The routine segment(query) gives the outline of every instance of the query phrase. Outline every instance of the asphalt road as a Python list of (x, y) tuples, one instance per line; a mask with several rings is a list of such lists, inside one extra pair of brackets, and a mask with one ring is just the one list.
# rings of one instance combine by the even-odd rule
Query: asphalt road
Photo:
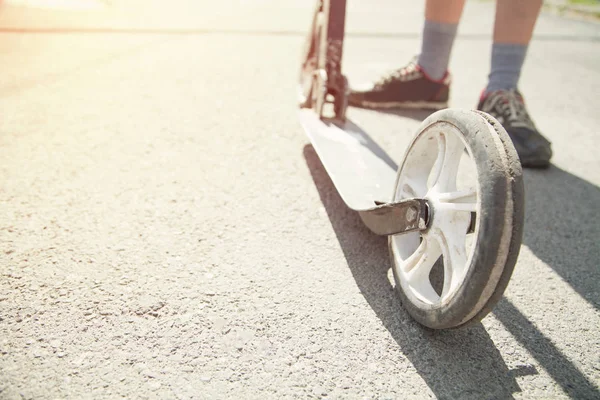
[[(599, 398), (600, 366), (600, 245), (600, 179), (598, 94), (600, 90), (600, 24), (543, 15), (537, 25), (521, 84), (533, 119), (554, 144), (555, 156), (550, 170), (526, 172), (526, 228), (520, 257), (509, 288), (493, 313), (470, 329), (436, 333), (417, 326), (403, 309), (391, 285), (386, 239), (370, 234), (357, 217), (344, 206), (303, 133), (295, 113), (295, 86), (301, 50), (313, 2), (256, 0), (146, 2), (125, 0), (99, 3), (79, 11), (0, 4), (0, 399), (110, 398), (382, 398), (502, 399), (511, 398)], [(367, 81), (406, 62), (418, 49), (423, 4), (405, 0), (381, 0), (349, 4), (345, 68), (352, 84)], [(455, 76), (451, 106), (474, 108), (489, 68), (493, 2), (469, 2), (450, 66)], [(381, 113), (352, 109), (349, 115), (398, 161), (424, 113)]]

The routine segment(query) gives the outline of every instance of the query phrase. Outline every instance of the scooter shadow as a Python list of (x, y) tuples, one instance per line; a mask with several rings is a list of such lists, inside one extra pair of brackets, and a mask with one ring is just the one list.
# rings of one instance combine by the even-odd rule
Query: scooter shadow
[(533, 366), (509, 371), (493, 341), (480, 323), (466, 329), (453, 331), (431, 331), (416, 323), (404, 310), (388, 277), (390, 266), (386, 238), (372, 234), (361, 222), (358, 214), (348, 209), (334, 187), (312, 145), (304, 147), (304, 156), (322, 201), (355, 281), (365, 299), (437, 398), (479, 399), (484, 398), (513, 398), (512, 394), (521, 391), (514, 377), (521, 375), (538, 374)]

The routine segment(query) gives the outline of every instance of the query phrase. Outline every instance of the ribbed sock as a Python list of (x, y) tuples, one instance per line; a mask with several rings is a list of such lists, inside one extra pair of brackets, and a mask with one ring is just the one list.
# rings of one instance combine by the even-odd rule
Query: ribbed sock
[(491, 66), (491, 70), (487, 87), (485, 91), (486, 94), (497, 90), (505, 90), (516, 89), (517, 87), (528, 46), (520, 44), (500, 43), (494, 43), (492, 49)]
[(444, 23), (426, 20), (424, 25), (421, 52), (418, 59), (418, 64), (431, 79), (438, 80), (442, 79), (446, 74), (448, 67), (452, 48), (457, 31), (458, 24)]

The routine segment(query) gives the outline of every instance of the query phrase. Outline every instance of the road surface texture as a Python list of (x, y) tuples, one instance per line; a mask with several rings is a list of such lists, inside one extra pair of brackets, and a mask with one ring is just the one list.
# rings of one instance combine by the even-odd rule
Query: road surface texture
[[(600, 265), (600, 189), (598, 94), (600, 90), (600, 24), (544, 14), (538, 22), (521, 84), (534, 120), (553, 143), (555, 154), (550, 170), (526, 172), (526, 226), (521, 254), (509, 287), (493, 313), (470, 329), (434, 333), (416, 324), (403, 309), (392, 287), (386, 239), (372, 235), (344, 205), (303, 133), (296, 116), (295, 89), (300, 53), (314, 4), (307, 0), (145, 1), (58, 1), (49, 4), (12, 0), (0, 7), (0, 399), (115, 398), (264, 398), (493, 399), (600, 398)], [(354, 85), (408, 62), (418, 49), (424, 4), (407, 0), (350, 1), (344, 70)], [(453, 107), (473, 108), (487, 79), (494, 3), (468, 2), (451, 63), (455, 78), (451, 99)], [(351, 109), (349, 115), (398, 161), (425, 113), (382, 113)]]

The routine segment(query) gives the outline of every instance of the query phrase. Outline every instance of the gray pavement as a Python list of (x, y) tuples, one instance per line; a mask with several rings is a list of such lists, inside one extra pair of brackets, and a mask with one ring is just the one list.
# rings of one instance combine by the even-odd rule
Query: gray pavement
[[(598, 94), (600, 90), (600, 24), (546, 15), (539, 19), (521, 84), (534, 120), (555, 145), (554, 165), (547, 171), (526, 171), (526, 228), (521, 254), (511, 283), (495, 311), (474, 327), (462, 331), (430, 332), (412, 321), (393, 292), (385, 239), (371, 235), (343, 204), (306, 139), (295, 115), (294, 93), (300, 53), (313, 2), (260, 0), (146, 2), (132, 0), (107, 2), (83, 11), (0, 5), (0, 321), (0, 399), (41, 398), (392, 398), (495, 399), (600, 398), (600, 289), (599, 247), (600, 183)], [(418, 47), (423, 4), (410, 1), (379, 0), (349, 4), (345, 69), (352, 83), (364, 82), (407, 61)], [(468, 2), (451, 65), (455, 75), (451, 106), (473, 108), (488, 73), (493, 2)], [(396, 159), (400, 159), (423, 113), (381, 113), (352, 109), (349, 115)]]

